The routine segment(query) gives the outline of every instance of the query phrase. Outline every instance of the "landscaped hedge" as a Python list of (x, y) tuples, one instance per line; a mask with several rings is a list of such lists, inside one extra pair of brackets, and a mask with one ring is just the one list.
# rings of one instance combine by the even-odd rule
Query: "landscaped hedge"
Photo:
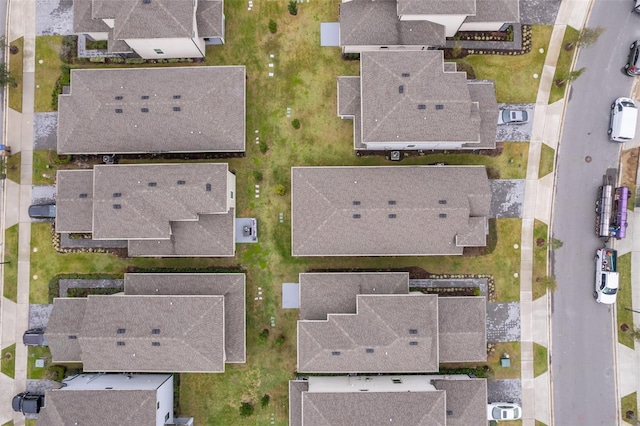
[[(101, 280), (105, 279), (110, 280), (122, 279), (123, 277), (118, 275), (112, 274), (58, 274), (51, 279), (48, 284), (48, 297), (49, 303), (53, 303), (53, 299), (59, 297), (59, 290), (60, 292), (59, 284), (60, 279), (78, 279)], [(96, 288), (91, 290), (97, 290)]]

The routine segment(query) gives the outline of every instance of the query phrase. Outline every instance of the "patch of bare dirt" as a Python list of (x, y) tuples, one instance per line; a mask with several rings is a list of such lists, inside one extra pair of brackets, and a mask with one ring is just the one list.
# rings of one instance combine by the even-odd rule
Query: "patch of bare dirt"
[(632, 148), (634, 149), (626, 150), (622, 151), (621, 160), (621, 182), (622, 186), (626, 186), (632, 188), (636, 185), (638, 165), (640, 152), (640, 148)]

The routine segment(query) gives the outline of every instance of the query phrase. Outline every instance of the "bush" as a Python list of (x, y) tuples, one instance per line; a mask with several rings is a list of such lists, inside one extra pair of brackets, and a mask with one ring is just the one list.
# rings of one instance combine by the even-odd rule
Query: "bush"
[(62, 87), (70, 85), (70, 67), (67, 65), (63, 65), (61, 68), (61, 74), (54, 87), (52, 95), (52, 107), (54, 111), (57, 111), (58, 105), (58, 95), (62, 93)]
[(253, 176), (255, 180), (259, 182), (263, 180), (263, 176), (262, 172), (255, 170), (253, 172)]
[(277, 24), (272, 18), (269, 22), (268, 26), (269, 30), (272, 34), (277, 32)]
[(278, 195), (283, 196), (287, 193), (287, 189), (285, 185), (281, 184), (277, 184), (275, 188), (275, 193)]
[(295, 129), (299, 129), (300, 127), (300, 123), (299, 119), (294, 119), (291, 123), (294, 128)]
[(288, 9), (290, 14), (295, 16), (296, 15), (297, 15), (298, 10), (297, 6), (297, 2), (295, 0), (291, 0), (288, 5)]
[(274, 344), (275, 347), (280, 347), (285, 343), (286, 337), (283, 335), (281, 335), (277, 337)]
[(268, 340), (269, 334), (269, 330), (266, 328), (259, 333), (259, 342), (264, 343)]
[(250, 416), (254, 413), (254, 409), (253, 405), (247, 402), (243, 402), (240, 407), (240, 415), (246, 417)]
[(93, 57), (89, 58), (89, 61), (93, 63), (104, 63), (106, 62), (106, 58), (104, 57)]
[(146, 60), (141, 58), (129, 58), (125, 59), (125, 61), (126, 64), (141, 64), (145, 63)]
[(109, 60), (110, 63), (119, 63), (117, 64), (125, 63), (125, 59), (121, 57), (110, 57)]
[(264, 154), (268, 151), (268, 146), (265, 142), (261, 140), (259, 143), (259, 148), (261, 153)]
[(261, 407), (264, 408), (268, 405), (270, 401), (270, 397), (268, 394), (264, 394), (261, 399)]
[(67, 164), (71, 162), (72, 160), (72, 156), (70, 155), (56, 155), (56, 156), (54, 159), (54, 163), (57, 164)]

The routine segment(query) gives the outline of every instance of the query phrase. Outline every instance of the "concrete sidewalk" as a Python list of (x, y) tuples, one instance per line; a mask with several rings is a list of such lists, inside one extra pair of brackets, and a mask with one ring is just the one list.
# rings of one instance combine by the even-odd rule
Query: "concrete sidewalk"
[(548, 294), (533, 301), (532, 285), (533, 277), (534, 224), (536, 219), (546, 224), (551, 225), (555, 177), (555, 172), (540, 179), (538, 177), (542, 143), (557, 150), (560, 138), (565, 105), (565, 98), (551, 105), (548, 104), (551, 87), (564, 35), (567, 25), (581, 29), (586, 21), (591, 1), (570, 1), (564, 0), (560, 6), (547, 51), (542, 72), (535, 106), (533, 127), (529, 149), (522, 223), (520, 280), (521, 332), (521, 370), (523, 421), (523, 426), (535, 426), (536, 420), (552, 426), (553, 420), (552, 380), (549, 370), (534, 378), (534, 343), (550, 348), (550, 308)]

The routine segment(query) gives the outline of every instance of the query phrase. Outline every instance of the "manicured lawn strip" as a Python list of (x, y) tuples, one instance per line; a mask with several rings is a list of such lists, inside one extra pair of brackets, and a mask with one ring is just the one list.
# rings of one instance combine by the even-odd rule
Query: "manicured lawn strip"
[[(14, 424), (13, 420), (11, 420), (1, 425), (4, 426), (13, 426)], [(29, 422), (28, 418), (25, 423), (26, 426), (35, 426), (36, 424), (34, 419), (33, 423), (29, 423)]]
[[(46, 376), (47, 368), (51, 363), (51, 355), (50, 351), (48, 347), (32, 346), (28, 346), (27, 373), (27, 379), (42, 379)], [(41, 368), (35, 368), (35, 360), (40, 358), (45, 359), (45, 367)]]
[(534, 237), (533, 246), (534, 250), (533, 267), (533, 298), (534, 300), (546, 294), (547, 289), (543, 282), (545, 277), (547, 276), (547, 249), (548, 225), (538, 220), (534, 220)]
[(534, 377), (538, 377), (540, 375), (548, 371), (548, 352), (547, 348), (539, 344), (534, 343)]
[[(567, 26), (565, 32), (561, 49), (559, 55), (553, 82), (551, 86), (550, 98), (549, 99), (549, 104), (556, 102), (564, 97), (567, 84), (565, 83), (562, 87), (558, 87), (555, 83), (556, 80), (561, 78), (567, 74), (570, 70), (576, 50), (575, 45), (579, 35), (579, 31), (570, 26)], [(574, 47), (568, 50), (564, 47), (569, 43), (573, 43)]]
[(25, 419), (25, 426), (37, 426), (37, 419)]
[[(493, 379), (519, 379), (521, 375), (521, 367), (520, 342), (504, 342), (502, 343), (496, 343), (495, 351), (487, 356), (487, 363), (494, 372)], [(500, 358), (502, 358), (505, 353), (509, 355), (511, 367), (500, 367)]]
[(5, 231), (5, 240), (4, 265), (2, 265), (4, 273), (3, 296), (17, 303), (17, 281), (18, 259), (18, 224), (12, 226)]
[(0, 368), (1, 372), (9, 377), (14, 378), (15, 372), (15, 354), (16, 344), (13, 344), (2, 350), (2, 357), (0, 361)]
[(542, 143), (541, 148), (541, 155), (539, 169), (539, 178), (541, 178), (552, 172), (554, 167), (555, 159), (555, 150), (546, 144)]
[(35, 65), (35, 81), (36, 87), (35, 91), (34, 108), (35, 112), (49, 112), (54, 111), (51, 104), (52, 98), (52, 94), (56, 83), (61, 74), (61, 70), (64, 64), (60, 56), (62, 40), (63, 36), (38, 36), (36, 40)]
[(535, 426), (547, 426), (546, 424), (538, 420), (535, 420)]
[(631, 267), (631, 254), (629, 253), (618, 257), (619, 285), (619, 290), (617, 296), (617, 310), (618, 342), (634, 350), (634, 340), (631, 333), (625, 332), (621, 329), (622, 324), (627, 324), (629, 332), (634, 329), (633, 317), (633, 313), (625, 308), (632, 309), (632, 290)]
[(15, 55), (9, 54), (9, 69), (10, 75), (16, 79), (17, 85), (15, 86), (9, 86), (8, 93), (8, 106), (16, 111), (21, 112), (22, 110), (22, 96), (23, 86), (22, 82), (23, 76), (23, 53), (24, 41), (23, 37), (21, 37), (10, 43), (11, 46), (16, 46), (19, 48), (19, 52)]
[(20, 178), (21, 164), (21, 152), (17, 152), (19, 153), (13, 154), (7, 158), (6, 167), (6, 177), (16, 183), (20, 183), (21, 177)]
[[(621, 398), (621, 417), (626, 423), (633, 424), (637, 424), (636, 420), (638, 414), (637, 403), (637, 394), (638, 393), (634, 392)], [(626, 412), (633, 412), (635, 416), (627, 421)]]
[[(533, 25), (532, 30), (532, 48), (528, 54), (512, 56), (508, 55), (471, 55), (460, 60), (472, 66), (478, 80), (486, 79), (495, 81), (497, 101), (507, 103), (532, 103), (536, 101), (538, 87), (553, 26)], [(540, 47), (544, 49), (544, 53), (539, 52)], [(538, 78), (533, 78), (534, 74), (538, 74)]]
[(58, 156), (56, 152), (51, 150), (33, 150), (33, 185), (51, 185), (55, 184), (57, 170), (64, 168), (65, 169), (74, 169), (79, 167), (73, 163), (68, 163), (67, 156)]

